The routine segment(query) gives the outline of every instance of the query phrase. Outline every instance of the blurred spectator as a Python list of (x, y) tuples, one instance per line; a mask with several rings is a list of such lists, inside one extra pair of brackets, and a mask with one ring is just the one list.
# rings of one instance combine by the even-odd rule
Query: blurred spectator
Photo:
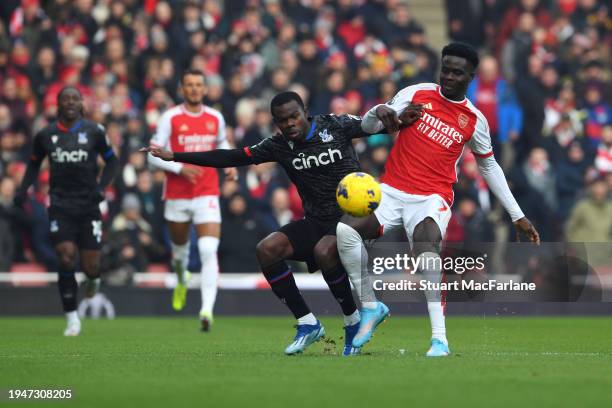
[(483, 114), (488, 122), (496, 158), (505, 166), (509, 165), (509, 160), (503, 160), (505, 152), (512, 142), (518, 140), (523, 127), (523, 114), (513, 89), (504, 79), (499, 76), (498, 64), (494, 56), (487, 56), (481, 59), (476, 78), (469, 85), (467, 96)]
[(591, 243), (602, 243), (609, 242), (612, 238), (612, 203), (608, 197), (608, 189), (605, 179), (599, 178), (592, 182), (589, 188), (589, 197), (585, 198), (578, 203), (572, 212), (567, 225), (567, 237), (570, 242)]
[(103, 270), (109, 271), (114, 281), (129, 282), (134, 272), (139, 271), (146, 271), (151, 258), (162, 258), (165, 249), (155, 240), (152, 234), (152, 227), (142, 218), (140, 199), (133, 193), (127, 193), (122, 201), (121, 212), (113, 221), (103, 249)]
[(251, 248), (255, 248), (258, 242), (266, 236), (266, 232), (263, 228), (262, 223), (255, 217), (244, 196), (238, 193), (234, 193), (227, 201), (227, 205), (223, 207), (221, 233), (221, 239), (219, 247), (220, 269), (223, 272), (253, 272), (257, 261), (254, 251), (245, 249)]
[(601, 144), (599, 145), (595, 162), (595, 165), (598, 171), (603, 174), (612, 174), (612, 125), (607, 125), (603, 127), (602, 132)]
[(538, 27), (547, 28), (552, 25), (552, 19), (551, 14), (544, 5), (545, 2), (540, 0), (519, 0), (517, 5), (512, 6), (504, 15), (497, 34), (496, 49), (500, 50), (506, 41), (514, 31), (516, 27), (520, 24), (519, 22), (523, 13), (528, 13), (532, 14)]
[(561, 220), (567, 219), (577, 199), (582, 192), (587, 172), (591, 161), (585, 152), (583, 147), (579, 140), (575, 140), (564, 150), (565, 156), (557, 162), (556, 169), (556, 187), (558, 202), (558, 215)]
[[(144, 219), (151, 227), (151, 231), (154, 241), (161, 243), (165, 241), (165, 225), (163, 215), (163, 211), (164, 207), (161, 198), (162, 192), (160, 186), (155, 184), (152, 173), (145, 168), (138, 173), (136, 185), (134, 191), (138, 197), (141, 207), (141, 212)], [(155, 256), (151, 260), (154, 262), (164, 261), (163, 257), (167, 254), (163, 254), (151, 254)]]
[[(16, 183), (11, 177), (3, 177), (0, 182), (0, 249), (2, 256), (2, 270), (10, 270), (11, 263), (15, 261), (26, 261), (24, 249), (25, 251), (22, 238), (31, 225), (31, 220), (24, 211), (13, 204), (16, 188)], [(15, 237), (19, 239), (10, 239)]]
[(455, 1), (457, 0), (445, 0), (447, 11), (447, 27), (448, 35), (452, 40), (464, 42), (479, 46), (483, 44), (484, 36), (484, 27), (482, 23), (484, 15), (484, 2), (479, 0)]
[(537, 147), (531, 151), (528, 159), (523, 166), (523, 171), (530, 187), (542, 195), (548, 208), (555, 209), (557, 205), (557, 202), (555, 192), (555, 176), (554, 171), (548, 158), (548, 153), (542, 148)]
[(585, 106), (587, 114), (587, 118), (585, 128), (585, 132), (587, 136), (591, 141), (594, 146), (598, 145), (601, 139), (603, 126), (608, 125), (612, 125), (612, 106), (610, 102), (603, 100), (602, 95), (602, 83), (593, 82), (586, 86), (585, 102)]

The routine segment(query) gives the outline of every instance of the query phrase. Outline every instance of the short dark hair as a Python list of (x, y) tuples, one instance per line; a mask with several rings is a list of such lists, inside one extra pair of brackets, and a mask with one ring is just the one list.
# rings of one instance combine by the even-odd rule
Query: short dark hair
[(475, 48), (471, 45), (466, 43), (458, 42), (454, 42), (445, 46), (442, 51), (442, 57), (449, 56), (454, 56), (466, 59), (473, 67), (475, 69), (479, 66), (479, 58), (478, 53)]
[(62, 88), (61, 89), (57, 95), (57, 103), (59, 104), (60, 99), (63, 94), (67, 91), (70, 90), (74, 90), (78, 93), (82, 100), (82, 94), (78, 88), (74, 86), (70, 85), (67, 86), (65, 86)]
[(291, 91), (287, 91), (278, 94), (274, 96), (270, 104), (271, 112), (274, 107), (280, 106), (292, 101), (296, 101), (301, 108), (305, 111), (305, 106), (303, 101), (300, 96), (295, 92)]
[(186, 69), (181, 75), (180, 80), (181, 86), (184, 82), (184, 80), (187, 75), (192, 75), (201, 76), (205, 82), (206, 78), (205, 75), (202, 70), (196, 69)]

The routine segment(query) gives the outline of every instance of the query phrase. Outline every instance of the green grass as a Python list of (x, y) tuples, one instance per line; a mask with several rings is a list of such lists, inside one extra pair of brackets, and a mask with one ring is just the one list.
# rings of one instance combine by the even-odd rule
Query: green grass
[[(342, 342), (341, 320), (334, 318), (324, 318), (329, 340), (312, 345), (302, 356), (286, 357), (281, 352), (294, 334), (290, 318), (220, 318), (209, 335), (197, 332), (197, 320), (182, 318), (121, 318), (114, 321), (85, 321), (82, 335), (77, 338), (62, 338), (64, 323), (60, 318), (0, 318), (0, 389), (4, 388), (1, 405), (12, 406), (121, 407), (290, 407), (479, 407), (597, 407), (612, 406), (612, 318), (518, 318), (514, 317), (480, 318), (450, 317), (447, 322), (453, 356), (442, 359), (428, 359), (423, 356), (428, 345), (429, 325), (427, 318), (392, 318), (380, 328), (374, 340), (364, 349), (365, 355), (349, 359), (338, 357)], [(76, 396), (72, 401), (36, 403), (6, 401), (6, 388), (71, 388)]]

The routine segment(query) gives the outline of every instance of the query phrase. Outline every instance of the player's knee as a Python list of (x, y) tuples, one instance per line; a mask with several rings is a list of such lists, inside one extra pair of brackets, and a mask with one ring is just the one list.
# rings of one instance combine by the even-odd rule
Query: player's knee
[(344, 244), (360, 244), (362, 241), (360, 234), (351, 226), (343, 222), (339, 222), (336, 228), (336, 232), (339, 245), (342, 242)]
[(58, 260), (59, 266), (61, 270), (74, 270), (76, 266), (76, 254), (71, 251), (67, 250), (58, 252)]
[(88, 260), (84, 262), (82, 262), (83, 266), (83, 271), (87, 276), (88, 277), (93, 279), (99, 277), (100, 273), (99, 271), (100, 269), (100, 264), (99, 259), (91, 259), (93, 260)]
[(206, 258), (216, 256), (219, 244), (219, 239), (215, 237), (209, 236), (205, 236), (198, 239), (198, 250), (201, 258)]
[(256, 247), (256, 254), (259, 261), (267, 264), (274, 261), (282, 260), (285, 249), (283, 245), (270, 238), (266, 238), (259, 242)]
[(417, 256), (425, 252), (434, 252), (438, 253), (440, 249), (441, 237), (440, 229), (435, 221), (431, 218), (427, 217), (416, 226), (413, 233), (414, 249), (415, 255)]
[(333, 241), (327, 242), (322, 241), (318, 243), (315, 247), (313, 252), (315, 260), (319, 267), (323, 269), (336, 265), (339, 261), (339, 259), (336, 244), (334, 239)]

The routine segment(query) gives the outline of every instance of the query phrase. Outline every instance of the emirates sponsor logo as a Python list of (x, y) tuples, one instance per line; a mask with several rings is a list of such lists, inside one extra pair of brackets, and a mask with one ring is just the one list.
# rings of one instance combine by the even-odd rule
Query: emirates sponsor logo
[(193, 134), (191, 135), (179, 135), (178, 138), (179, 145), (188, 145), (192, 144), (203, 143), (202, 142), (215, 137), (214, 135), (207, 135)]
[(448, 149), (452, 146), (453, 143), (463, 143), (464, 137), (458, 130), (439, 119), (426, 112), (424, 112), (418, 125), (417, 130), (430, 139)]

